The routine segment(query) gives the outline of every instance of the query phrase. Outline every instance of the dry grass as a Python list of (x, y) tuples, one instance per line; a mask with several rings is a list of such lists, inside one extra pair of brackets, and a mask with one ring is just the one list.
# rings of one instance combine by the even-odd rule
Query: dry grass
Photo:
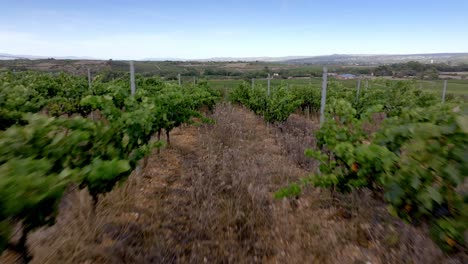
[[(52, 227), (34, 232), (29, 241), (34, 256), (33, 263), (269, 263), (467, 263), (466, 256), (446, 257), (430, 240), (425, 229), (412, 227), (389, 215), (383, 203), (375, 199), (367, 192), (358, 192), (333, 199), (328, 192), (310, 188), (298, 199), (274, 200), (272, 194), (279, 188), (316, 169), (316, 163), (303, 157), (304, 148), (314, 145), (313, 131), (317, 128), (317, 123), (294, 114), (282, 127), (266, 126), (263, 121), (245, 109), (228, 105), (219, 105), (212, 116), (217, 124), (198, 127), (184, 127), (173, 132), (171, 147), (151, 156), (146, 169), (134, 172), (127, 182), (101, 199), (94, 218), (90, 218), (91, 202), (85, 191), (71, 190), (63, 200), (57, 224)], [(14, 255), (9, 251), (0, 258), (0, 263), (14, 263)]]
[(305, 169), (310, 172), (317, 168), (317, 163), (312, 159), (305, 156), (303, 151), (307, 148), (314, 148), (316, 143), (314, 138), (313, 131), (319, 129), (319, 124), (318, 120), (305, 118), (306, 117), (296, 114), (292, 114), (286, 122), (276, 127), (274, 136), (278, 143), (281, 147), (283, 154), (293, 161), (297, 165)]
[(272, 194), (278, 187), (303, 174), (302, 170), (290, 165), (287, 158), (281, 155), (282, 151), (271, 136), (261, 120), (249, 112), (228, 106), (220, 106), (212, 117), (216, 120), (216, 125), (204, 127), (199, 135), (200, 148), (197, 157), (187, 164), (192, 171), (191, 182), (191, 195), (195, 206), (191, 212), (194, 223), (195, 235), (200, 242), (196, 243), (191, 255), (192, 262), (196, 263), (205, 259), (210, 263), (248, 263), (263, 262), (273, 259), (276, 254), (273, 230), (275, 226), (275, 218), (273, 214), (273, 203)]

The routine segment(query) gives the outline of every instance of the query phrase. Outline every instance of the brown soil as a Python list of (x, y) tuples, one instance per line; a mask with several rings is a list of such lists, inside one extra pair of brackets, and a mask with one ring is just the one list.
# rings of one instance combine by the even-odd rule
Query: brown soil
[[(265, 263), (468, 263), (466, 256), (449, 257), (443, 254), (429, 238), (425, 229), (407, 225), (389, 215), (384, 204), (365, 191), (332, 199), (329, 192), (309, 187), (300, 198), (275, 200), (272, 195), (277, 189), (316, 170), (317, 164), (302, 155), (304, 148), (314, 146), (313, 132), (318, 124), (295, 114), (282, 126), (266, 126), (262, 120), (245, 109), (221, 104), (212, 115), (216, 125), (186, 126), (172, 132), (171, 146), (150, 156), (146, 168), (135, 171), (124, 185), (101, 198), (95, 216), (91, 212), (91, 201), (85, 190), (79, 191), (71, 188), (61, 205), (58, 221), (53, 227), (36, 231), (29, 237), (29, 244), (34, 258), (32, 263)], [(0, 258), (0, 263), (16, 263), (17, 255), (7, 251)]]

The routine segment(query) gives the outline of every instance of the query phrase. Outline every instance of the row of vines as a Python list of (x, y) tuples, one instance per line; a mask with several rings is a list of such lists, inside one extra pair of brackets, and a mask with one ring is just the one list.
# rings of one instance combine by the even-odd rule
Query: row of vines
[[(138, 87), (136, 95), (130, 96), (129, 77), (108, 81), (101, 80), (99, 76), (94, 78), (92, 88), (88, 87), (88, 83), (85, 78), (64, 74), (55, 75), (26, 72), (17, 73), (5, 72), (0, 75), (0, 252), (9, 247), (21, 253), (25, 263), (30, 260), (26, 245), (28, 233), (36, 228), (53, 224), (56, 218), (58, 205), (67, 188), (72, 185), (87, 189), (96, 206), (99, 195), (111, 191), (117, 183), (124, 181), (136, 167), (154, 148), (162, 145), (160, 140), (161, 132), (165, 130), (168, 144), (171, 130), (185, 123), (208, 121), (201, 113), (202, 108), (211, 109), (220, 98), (219, 92), (211, 89), (204, 82), (188, 87), (182, 87), (165, 83), (155, 78), (138, 77), (136, 82)], [(11, 244), (12, 232), (19, 224), (23, 234), (17, 244)]]
[[(325, 122), (315, 134), (318, 148), (305, 150), (306, 155), (320, 162), (319, 171), (278, 191), (276, 197), (298, 196), (307, 185), (330, 189), (332, 193), (356, 191), (364, 188), (369, 189), (379, 198), (386, 201), (392, 214), (412, 224), (429, 223), (432, 237), (442, 249), (448, 252), (466, 251), (468, 219), (468, 188), (467, 184), (468, 168), (468, 107), (464, 101), (453, 98), (442, 104), (438, 95), (416, 88), (414, 82), (377, 80), (379, 88), (366, 89), (361, 91), (344, 87), (339, 83), (331, 81), (328, 85)], [(308, 108), (318, 112), (320, 108), (320, 89), (311, 87), (290, 89), (285, 85), (272, 90), (269, 97), (264, 87), (251, 87), (245, 83), (232, 91), (230, 98), (232, 102), (242, 104), (256, 113), (264, 117), (265, 121), (272, 123), (283, 123), (290, 114), (300, 109)]]

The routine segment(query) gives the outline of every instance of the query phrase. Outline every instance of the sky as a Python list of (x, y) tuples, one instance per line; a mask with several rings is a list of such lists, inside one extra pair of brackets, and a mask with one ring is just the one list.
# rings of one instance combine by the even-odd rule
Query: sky
[(384, 1), (332, 0), (314, 1), (296, 0), (244, 1), (200, 0), (196, 1), (98, 0), (0, 0), (0, 53), (57, 57), (66, 56), (93, 57), (103, 59), (130, 59), (163, 58), (195, 59), (219, 57), (253, 57), (308, 56), (338, 54), (398, 54), (468, 52), (468, 0), (388, 0)]

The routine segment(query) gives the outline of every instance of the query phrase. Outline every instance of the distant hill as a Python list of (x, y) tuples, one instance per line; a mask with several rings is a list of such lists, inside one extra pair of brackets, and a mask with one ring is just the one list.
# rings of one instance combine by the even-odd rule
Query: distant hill
[(219, 62), (235, 62), (239, 61), (244, 62), (252, 62), (256, 61), (267, 62), (273, 62), (293, 64), (331, 64), (360, 65), (377, 65), (413, 61), (417, 61), (423, 63), (446, 63), (450, 62), (455, 64), (468, 63), (468, 53), (437, 53), (433, 54), (413, 54), (391, 55), (358, 55), (340, 54), (317, 56), (297, 56), (275, 57), (217, 57), (205, 59), (195, 59), (167, 58), (152, 58), (142, 59), (145, 61), (180, 61)]
[(256, 61), (269, 62), (280, 62), (310, 58), (309, 56), (288, 56), (284, 57), (218, 57), (206, 59), (201, 59), (196, 61), (218, 61), (222, 62), (237, 61), (252, 62)]
[(10, 54), (0, 53), (0, 60), (10, 60), (19, 59), (24, 58), (19, 55), (12, 55)]
[(279, 62), (291, 60), (308, 58), (311, 56), (288, 56), (284, 57), (219, 57), (196, 59), (173, 58), (170, 57), (166, 58), (146, 58), (141, 60), (144, 61), (188, 61), (209, 62), (238, 62), (236, 61), (249, 62), (261, 61), (264, 62)]
[(16, 55), (12, 54), (0, 53), (0, 60), (7, 60), (24, 59), (35, 60), (53, 58), (59, 60), (96, 60), (95, 58), (89, 57), (68, 56), (61, 56), (57, 57), (49, 56), (45, 56), (25, 55)]
[(436, 53), (434, 54), (418, 54), (396, 55), (353, 55), (339, 54), (322, 56), (318, 56), (288, 60), (282, 61), (286, 63), (301, 64), (331, 64), (364, 65), (375, 65), (406, 62), (411, 61), (417, 61), (423, 63), (452, 63), (457, 64), (464, 63), (468, 63), (468, 53)]

